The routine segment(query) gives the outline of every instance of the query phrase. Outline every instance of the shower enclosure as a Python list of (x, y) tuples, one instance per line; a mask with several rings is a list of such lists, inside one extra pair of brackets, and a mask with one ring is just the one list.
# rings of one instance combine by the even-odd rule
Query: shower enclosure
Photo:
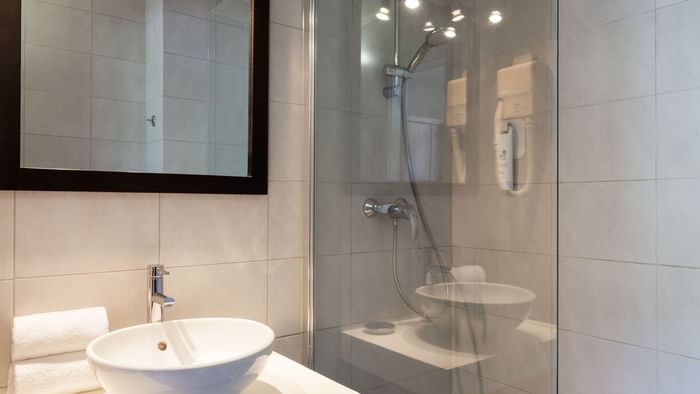
[(316, 370), (362, 393), (556, 393), (557, 258), (556, 8), (555, 0), (325, 0), (312, 2), (314, 75), (313, 280), (313, 364)]

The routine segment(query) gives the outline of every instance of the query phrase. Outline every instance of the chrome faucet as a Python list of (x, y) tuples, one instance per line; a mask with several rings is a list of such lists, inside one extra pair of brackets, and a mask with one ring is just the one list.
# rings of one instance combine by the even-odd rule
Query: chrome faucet
[(171, 273), (165, 269), (163, 265), (149, 265), (147, 269), (148, 281), (148, 323), (162, 322), (164, 314), (164, 309), (175, 305), (175, 300), (171, 297), (164, 294), (164, 277)]

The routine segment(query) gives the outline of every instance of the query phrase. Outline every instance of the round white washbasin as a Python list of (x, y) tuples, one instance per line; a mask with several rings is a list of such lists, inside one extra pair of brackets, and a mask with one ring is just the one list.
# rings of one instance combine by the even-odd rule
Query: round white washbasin
[(87, 348), (88, 360), (100, 384), (111, 394), (152, 394), (157, 393), (179, 394), (192, 393), (215, 394), (230, 394), (238, 392), (253, 382), (262, 371), (272, 350), (274, 333), (268, 326), (254, 321), (230, 318), (205, 318), (170, 321), (134, 326), (106, 334), (92, 341)]
[(453, 283), (442, 283), (425, 286), (416, 289), (424, 311), (430, 316), (434, 316), (433, 320), (437, 328), (443, 331), (443, 335), (448, 332), (458, 339), (472, 339), (465, 342), (465, 346), (457, 347), (473, 347), (473, 338), (479, 338), (482, 345), (491, 340), (491, 344), (496, 340), (506, 337), (525, 320), (529, 317), (536, 294), (530, 290), (510, 285), (482, 282), (455, 282)]

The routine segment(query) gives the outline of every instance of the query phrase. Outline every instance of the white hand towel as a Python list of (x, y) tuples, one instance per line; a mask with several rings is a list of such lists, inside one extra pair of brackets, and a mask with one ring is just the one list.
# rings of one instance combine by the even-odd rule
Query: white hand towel
[(55, 355), (29, 360), (17, 362), (11, 365), (8, 394), (70, 394), (99, 389), (100, 385), (89, 365), (84, 351)]
[(91, 341), (99, 336), (107, 333), (109, 328), (107, 313), (104, 307), (96, 307), (59, 312), (54, 312), (23, 316), (14, 318), (13, 327), (12, 361), (16, 362), (33, 358), (84, 350)]
[(451, 268), (451, 272), (452, 274), (458, 282), (486, 282), (486, 274), (484, 270), (481, 266), (477, 265), (467, 265), (465, 266), (456, 266)]

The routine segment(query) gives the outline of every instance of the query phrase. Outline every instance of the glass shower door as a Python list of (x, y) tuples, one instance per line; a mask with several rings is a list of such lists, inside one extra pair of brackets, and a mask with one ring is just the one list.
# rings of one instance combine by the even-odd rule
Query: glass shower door
[(314, 3), (314, 99), (313, 316), (313, 357), (314, 369), (362, 393), (552, 393), (556, 391), (556, 252), (555, 1), (329, 0)]

